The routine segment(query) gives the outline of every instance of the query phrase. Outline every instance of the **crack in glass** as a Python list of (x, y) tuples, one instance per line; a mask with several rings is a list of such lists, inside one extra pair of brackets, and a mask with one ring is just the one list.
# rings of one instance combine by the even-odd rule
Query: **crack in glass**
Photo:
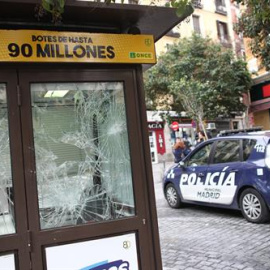
[(13, 187), (11, 171), (11, 166), (10, 143), (9, 138), (8, 115), (7, 107), (6, 90), (6, 84), (0, 84), (0, 159), (1, 157), (0, 166), (0, 235), (3, 235), (15, 233), (14, 203), (13, 200)]
[(93, 83), (48, 83), (31, 85), (32, 101), (32, 113), (34, 132), (34, 149), (35, 153), (39, 211), (40, 209), (40, 223), (41, 229), (45, 229), (118, 219), (135, 214), (130, 158), (123, 85), (119, 82), (97, 82)]

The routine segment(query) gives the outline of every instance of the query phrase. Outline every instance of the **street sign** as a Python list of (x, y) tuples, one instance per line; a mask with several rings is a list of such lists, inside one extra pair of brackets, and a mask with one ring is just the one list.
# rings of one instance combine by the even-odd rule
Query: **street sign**
[(179, 129), (179, 123), (177, 122), (172, 122), (171, 127), (174, 131), (180, 130)]

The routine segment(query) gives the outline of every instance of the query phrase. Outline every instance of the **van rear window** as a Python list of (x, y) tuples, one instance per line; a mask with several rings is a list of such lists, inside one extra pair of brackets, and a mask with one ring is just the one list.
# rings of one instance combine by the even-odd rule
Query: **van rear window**
[(243, 161), (246, 161), (249, 157), (256, 143), (256, 140), (252, 139), (243, 139)]

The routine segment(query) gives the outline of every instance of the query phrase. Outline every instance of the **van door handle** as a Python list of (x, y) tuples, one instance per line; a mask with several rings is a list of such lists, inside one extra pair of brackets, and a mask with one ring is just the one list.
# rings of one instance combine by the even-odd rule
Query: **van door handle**
[(231, 169), (230, 172), (236, 172), (234, 173), (238, 172), (238, 169)]
[(198, 176), (201, 177), (205, 176), (205, 174), (203, 173), (199, 173)]

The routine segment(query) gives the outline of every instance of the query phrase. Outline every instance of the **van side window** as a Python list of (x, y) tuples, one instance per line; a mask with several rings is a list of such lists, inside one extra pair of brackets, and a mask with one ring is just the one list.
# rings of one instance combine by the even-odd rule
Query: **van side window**
[(215, 164), (220, 163), (224, 163), (241, 161), (240, 156), (240, 140), (220, 140), (222, 141), (218, 141), (216, 146), (215, 153), (213, 159), (213, 163)]
[(210, 143), (202, 147), (191, 156), (188, 162), (188, 166), (200, 166), (207, 165), (209, 157), (212, 144), (213, 143)]
[(243, 139), (243, 161), (246, 161), (249, 157), (256, 143), (256, 140), (248, 139)]

